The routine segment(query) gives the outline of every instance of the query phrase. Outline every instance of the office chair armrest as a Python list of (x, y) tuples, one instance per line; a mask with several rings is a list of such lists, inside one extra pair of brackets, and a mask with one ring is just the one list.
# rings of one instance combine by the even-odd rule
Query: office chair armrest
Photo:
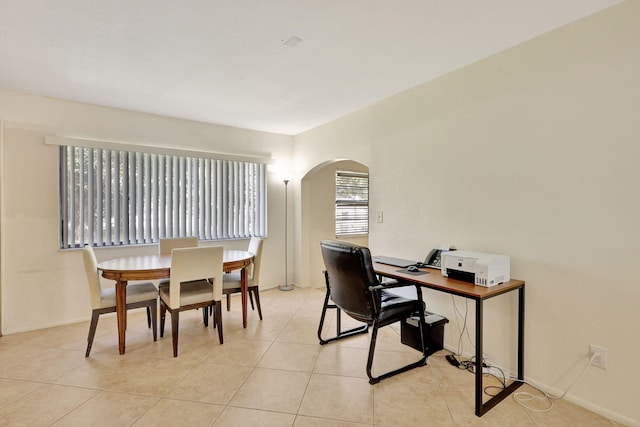
[(382, 283), (375, 285), (369, 286), (368, 290), (373, 291), (402, 287), (413, 286), (417, 286), (411, 283), (401, 282), (396, 281), (398, 280), (393, 280), (388, 282)]

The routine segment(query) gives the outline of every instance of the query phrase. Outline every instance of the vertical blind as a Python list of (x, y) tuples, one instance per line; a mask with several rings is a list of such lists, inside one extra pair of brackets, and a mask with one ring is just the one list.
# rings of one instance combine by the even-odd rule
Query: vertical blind
[(266, 237), (266, 164), (259, 163), (92, 148), (60, 146), (60, 202), (61, 248), (81, 247), (87, 244), (94, 246), (112, 246), (157, 243), (160, 238), (196, 236), (203, 240)]
[(367, 234), (369, 222), (369, 180), (368, 173), (338, 170), (336, 173), (336, 209), (335, 214), (336, 232), (336, 236), (354, 234)]

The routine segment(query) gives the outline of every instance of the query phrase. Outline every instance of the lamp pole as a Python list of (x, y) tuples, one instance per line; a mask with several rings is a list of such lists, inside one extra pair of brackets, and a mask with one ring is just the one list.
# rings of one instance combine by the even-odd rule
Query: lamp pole
[(285, 251), (284, 255), (285, 259), (285, 271), (284, 284), (279, 286), (280, 291), (288, 291), (293, 290), (293, 286), (288, 283), (288, 185), (289, 179), (283, 180), (285, 187), (285, 212), (284, 216), (285, 220), (284, 223), (285, 227), (284, 232), (284, 245)]

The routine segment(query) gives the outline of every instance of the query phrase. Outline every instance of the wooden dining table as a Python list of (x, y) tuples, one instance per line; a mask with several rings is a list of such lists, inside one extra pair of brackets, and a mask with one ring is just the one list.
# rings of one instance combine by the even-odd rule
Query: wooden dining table
[[(122, 356), (125, 352), (126, 316), (126, 289), (128, 281), (165, 279), (170, 278), (171, 260), (171, 255), (163, 255), (155, 254), (151, 255), (130, 256), (104, 261), (98, 264), (98, 269), (104, 278), (115, 281), (116, 299), (116, 307), (118, 330), (119, 352)], [(255, 254), (242, 250), (224, 250), (223, 261), (223, 271), (228, 272), (234, 270), (241, 270), (241, 291), (243, 328), (247, 327), (247, 268), (253, 260)]]

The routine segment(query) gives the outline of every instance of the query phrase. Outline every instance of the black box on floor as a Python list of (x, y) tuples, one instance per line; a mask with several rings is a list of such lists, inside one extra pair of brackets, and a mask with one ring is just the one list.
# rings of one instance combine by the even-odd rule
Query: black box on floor
[[(426, 327), (424, 333), (425, 344), (427, 348), (427, 355), (430, 355), (439, 350), (443, 349), (444, 329), (445, 324), (448, 323), (448, 319), (442, 316), (425, 311), (425, 319)], [(401, 321), (401, 342), (421, 352), (421, 342), (419, 334), (419, 317), (417, 313), (416, 315)]]

